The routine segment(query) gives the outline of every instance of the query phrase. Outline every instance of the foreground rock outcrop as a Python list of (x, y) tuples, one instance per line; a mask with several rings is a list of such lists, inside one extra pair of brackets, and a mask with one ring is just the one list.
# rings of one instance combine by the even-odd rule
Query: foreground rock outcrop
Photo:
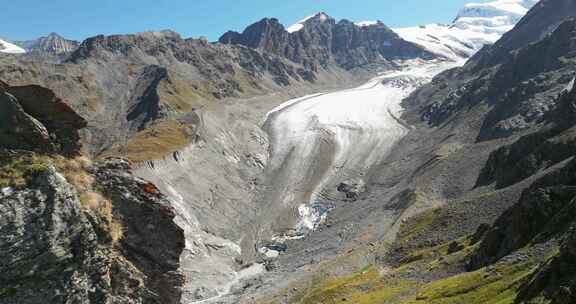
[(180, 303), (184, 279), (179, 270), (179, 258), (185, 246), (183, 230), (174, 223), (175, 213), (166, 197), (151, 184), (132, 176), (129, 162), (119, 159), (109, 160), (93, 165), (85, 158), (79, 157), (82, 145), (79, 134), (87, 122), (50, 90), (39, 86), (12, 87), (2, 83), (0, 95), (0, 227), (0, 303)]
[(110, 261), (104, 248), (99, 247), (97, 235), (81, 208), (78, 196), (74, 188), (52, 166), (35, 176), (27, 189), (3, 188), (0, 197), (0, 246), (1, 250), (0, 303), (106, 303), (110, 297), (106, 289), (111, 285), (107, 279)]
[(42, 152), (53, 152), (68, 155), (76, 155), (80, 153), (81, 147), (79, 130), (87, 126), (86, 120), (81, 117), (67, 104), (56, 96), (53, 91), (39, 86), (33, 86), (11, 87), (0, 82), (0, 115), (2, 115), (0, 122), (0, 148), (32, 150)]
[[(26, 185), (3, 187), (0, 193), (0, 246), (1, 250), (0, 303), (179, 303), (184, 279), (179, 272), (179, 257), (184, 247), (183, 231), (172, 221), (175, 215), (165, 197), (156, 190), (150, 191), (151, 185), (131, 176), (126, 162), (120, 160), (108, 161), (94, 168), (95, 176), (105, 191), (109, 191), (113, 217), (120, 222), (120, 227), (112, 227), (103, 205), (91, 206), (96, 203), (83, 195), (64, 176), (73, 179), (76, 173), (61, 173), (54, 164), (59, 162), (46, 157), (35, 156), (24, 152), (2, 152), (2, 162), (22, 160), (28, 163), (36, 162), (28, 173)], [(119, 234), (120, 238), (116, 240), (113, 233)]]

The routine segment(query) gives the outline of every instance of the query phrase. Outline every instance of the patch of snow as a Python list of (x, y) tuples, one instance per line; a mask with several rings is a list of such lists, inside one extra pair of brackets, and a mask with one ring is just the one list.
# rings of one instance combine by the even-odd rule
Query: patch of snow
[(317, 15), (312, 15), (303, 19), (292, 25), (286, 29), (289, 33), (291, 33), (299, 31), (304, 27), (304, 23), (310, 19), (311, 19)]
[(17, 54), (26, 53), (26, 51), (22, 48), (16, 45), (1, 39), (0, 40), (0, 52), (3, 53)]
[(327, 20), (328, 20), (328, 16), (324, 13), (321, 13), (316, 16), (319, 16), (320, 20), (323, 22)]
[(572, 91), (574, 89), (575, 81), (576, 83), (576, 78), (573, 78), (567, 85), (565, 89), (565, 91)]
[(309, 16), (286, 28), (286, 32), (292, 33), (297, 32), (303, 29), (305, 23), (309, 20), (313, 18), (317, 17), (323, 22), (327, 20), (328, 20), (328, 16), (324, 13), (317, 13), (317, 14)]
[(363, 27), (369, 26), (376, 25), (378, 24), (378, 21), (360, 21), (362, 22), (358, 22), (354, 23), (358, 26)]
[(291, 26), (286, 29), (289, 33), (292, 33), (300, 31), (304, 26), (305, 25), (301, 23), (297, 23)]

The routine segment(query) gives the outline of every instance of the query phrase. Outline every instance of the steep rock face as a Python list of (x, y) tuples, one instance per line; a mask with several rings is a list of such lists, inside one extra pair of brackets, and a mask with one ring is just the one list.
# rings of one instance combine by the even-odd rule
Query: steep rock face
[(33, 149), (37, 147), (45, 151), (53, 151), (55, 148), (51, 142), (49, 132), (38, 120), (26, 113), (18, 102), (15, 97), (3, 91), (0, 96), (0, 144), (3, 148), (12, 149)]
[(573, 227), (571, 232), (564, 240), (558, 254), (552, 258), (549, 262), (538, 270), (528, 283), (522, 287), (519, 297), (518, 302), (531, 303), (536, 303), (544, 301), (548, 301), (553, 304), (567, 304), (576, 302), (575, 268), (576, 262), (576, 235)]
[(180, 263), (180, 256), (185, 246), (183, 230), (174, 223), (175, 211), (166, 197), (151, 183), (134, 177), (130, 172), (130, 165), (127, 161), (111, 159), (105, 162), (97, 167), (94, 173), (105, 193), (112, 201), (115, 211), (121, 216), (124, 227), (124, 236), (120, 243), (120, 251), (126, 259), (144, 275), (144, 286), (153, 292), (145, 295), (150, 303), (166, 303), (175, 304), (180, 303), (184, 278), (179, 271)]
[(139, 130), (145, 129), (146, 124), (159, 118), (161, 114), (160, 109), (160, 98), (158, 94), (158, 87), (161, 81), (168, 77), (167, 69), (154, 65), (146, 66), (137, 80), (136, 93), (132, 96), (136, 100), (131, 100), (128, 105), (129, 111), (126, 118), (133, 126)]
[(106, 278), (109, 261), (103, 249), (99, 248), (97, 237), (87, 218), (83, 215), (75, 189), (69, 185), (61, 175), (51, 168), (37, 177), (28, 189), (3, 189), (0, 195), (0, 211), (2, 215), (0, 220), (1, 276), (0, 300), (4, 303), (98, 303), (105, 303), (111, 299), (105, 288), (110, 285)]
[(86, 127), (86, 121), (54, 94), (51, 90), (38, 86), (10, 87), (6, 85), (0, 89), (4, 92), (0, 102), (3, 108), (2, 131), (3, 135), (0, 144), (4, 148), (34, 150), (39, 149), (44, 152), (57, 152), (69, 155), (79, 154), (81, 147), (79, 130)]
[[(398, 247), (402, 249), (418, 248), (427, 242), (436, 244), (453, 241), (465, 235), (480, 243), (470, 256), (460, 261), (461, 271), (474, 270), (460, 277), (494, 269), (508, 262), (519, 263), (537, 256), (541, 258), (533, 269), (528, 267), (526, 277), (510, 290), (515, 303), (571, 303), (573, 299), (572, 267), (565, 264), (572, 260), (571, 245), (574, 224), (574, 154), (574, 89), (573, 82), (576, 66), (573, 62), (576, 8), (571, 1), (541, 1), (521, 20), (515, 28), (494, 45), (486, 47), (461, 68), (447, 71), (416, 92), (403, 103), (408, 109), (404, 118), (419, 126), (421, 135), (409, 136), (396, 161), (402, 161), (401, 155), (411, 155), (412, 161), (421, 157), (415, 176), (414, 187), (433, 191), (432, 197), (444, 201), (445, 205), (426, 219), (430, 228), (426, 233), (417, 232), (407, 240), (397, 240)], [(559, 243), (563, 243), (559, 253), (555, 251)]]
[(574, 225), (574, 217), (576, 210), (574, 203), (576, 196), (576, 177), (574, 173), (576, 162), (571, 161), (562, 168), (546, 175), (538, 180), (525, 190), (517, 204), (502, 214), (487, 233), (479, 248), (472, 257), (469, 267), (475, 269), (491, 264), (503, 257), (527, 245), (547, 241), (554, 237), (564, 234)]
[(230, 31), (224, 34), (219, 40), (221, 43), (228, 44), (241, 44), (251, 48), (262, 49), (273, 54), (279, 55), (283, 55), (289, 39), (288, 34), (284, 29), (283, 25), (279, 23), (278, 19), (272, 18), (265, 18), (260, 21), (249, 26), (241, 34), (236, 32)]
[[(114, 216), (121, 219), (124, 238), (117, 244), (113, 243), (96, 209), (89, 209), (82, 203), (77, 191), (49, 162), (43, 167), (37, 167), (29, 183), (23, 186), (3, 188), (0, 192), (0, 245), (2, 249), (0, 303), (120, 303), (125, 304), (148, 303), (180, 303), (181, 291), (184, 280), (179, 271), (179, 258), (184, 246), (184, 238), (181, 230), (173, 221), (175, 215), (165, 198), (150, 184), (130, 175), (127, 161), (111, 160), (94, 167), (94, 173), (100, 184), (111, 197)], [(3, 152), (3, 160), (24, 156), (24, 152), (15, 153)]]
[(501, 188), (509, 186), (522, 180), (534, 174), (557, 164), (576, 154), (575, 145), (575, 132), (573, 123), (576, 116), (576, 98), (574, 88), (562, 92), (555, 102), (556, 109), (546, 114), (543, 120), (547, 125), (536, 132), (522, 137), (512, 144), (500, 148), (492, 153), (477, 182), (478, 186), (495, 183), (496, 187)]
[(338, 23), (324, 13), (320, 13), (304, 21), (297, 31), (288, 32), (276, 19), (265, 19), (248, 27), (243, 33), (228, 32), (219, 39), (220, 43), (241, 45), (282, 56), (292, 61), (314, 69), (318, 66), (326, 66), (333, 60), (341, 66), (347, 69), (351, 69), (372, 63), (385, 63), (390, 60), (420, 58), (432, 60), (435, 56), (416, 45), (402, 39), (390, 29), (380, 22), (367, 26), (359, 26), (347, 20), (343, 20)]
[[(515, 132), (527, 129), (541, 121), (544, 115), (555, 108), (553, 101), (570, 83), (573, 76), (574, 62), (571, 55), (575, 49), (571, 39), (575, 37), (574, 20), (567, 20), (552, 33), (537, 43), (521, 47), (512, 53), (501, 54), (500, 50), (511, 46), (502, 47), (500, 42), (493, 47), (483, 51), (460, 70), (452, 71), (438, 77), (434, 83), (421, 89), (409, 102), (428, 95), (427, 100), (418, 104), (421, 108), (420, 115), (432, 125), (437, 126), (444, 124), (455, 117), (454, 114), (461, 113), (465, 109), (485, 107), (489, 109), (476, 140), (481, 141), (509, 136)], [(518, 25), (517, 29), (527, 26), (524, 21)], [(493, 64), (488, 63), (495, 60), (499, 60)], [(576, 14), (576, 6), (572, 14)]]
[(70, 54), (81, 44), (77, 41), (71, 40), (65, 38), (61, 36), (56, 33), (50, 33), (49, 35), (33, 40), (18, 42), (17, 44), (24, 48), (28, 53), (32, 53), (37, 55), (52, 56), (64, 56)]
[(8, 88), (7, 91), (14, 96), (25, 111), (42, 123), (51, 134), (53, 141), (57, 146), (57, 151), (66, 155), (70, 155), (79, 154), (81, 147), (79, 130), (87, 126), (86, 120), (78, 115), (68, 104), (61, 99), (51, 90), (40, 86), (32, 85), (30, 86), (17, 86)]

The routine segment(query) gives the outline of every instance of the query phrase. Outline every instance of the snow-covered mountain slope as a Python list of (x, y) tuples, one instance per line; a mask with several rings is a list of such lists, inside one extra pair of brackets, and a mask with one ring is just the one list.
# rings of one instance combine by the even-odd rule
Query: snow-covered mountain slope
[(14, 44), (8, 42), (4, 40), (0, 39), (0, 53), (9, 53), (14, 54), (25, 53), (26, 51), (22, 48)]
[(329, 19), (328, 15), (322, 12), (321, 12), (314, 15), (309, 16), (286, 28), (286, 31), (290, 33), (298, 32), (299, 31), (303, 28), (305, 23), (309, 20), (317, 16), (319, 17), (321, 21), (325, 21)]
[(452, 24), (434, 24), (412, 27), (394, 29), (403, 39), (416, 43), (426, 48), (430, 51), (452, 60), (470, 57), (486, 44), (493, 44), (505, 33), (513, 28), (516, 23), (525, 15), (532, 6), (538, 2), (537, 0), (498, 0), (493, 2), (481, 3), (468, 3), (460, 11)]

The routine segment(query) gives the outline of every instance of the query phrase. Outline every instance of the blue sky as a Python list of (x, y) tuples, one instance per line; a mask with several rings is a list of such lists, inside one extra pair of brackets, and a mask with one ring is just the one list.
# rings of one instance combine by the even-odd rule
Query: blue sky
[(152, 30), (171, 29), (180, 33), (185, 37), (197, 37), (204, 36), (211, 40), (216, 40), (221, 34), (230, 29), (240, 31), (248, 25), (265, 17), (277, 17), (286, 27), (309, 15), (322, 11), (337, 19), (345, 18), (353, 21), (374, 20), (379, 19), (391, 27), (415, 25), (438, 22), (448, 23), (452, 20), (460, 7), (471, 0), (234, 0), (51, 0), (16, 0), (3, 2), (0, 20), (0, 36), (12, 40), (21, 40), (32, 39), (55, 31), (66, 37), (79, 40), (99, 34), (121, 34)]

